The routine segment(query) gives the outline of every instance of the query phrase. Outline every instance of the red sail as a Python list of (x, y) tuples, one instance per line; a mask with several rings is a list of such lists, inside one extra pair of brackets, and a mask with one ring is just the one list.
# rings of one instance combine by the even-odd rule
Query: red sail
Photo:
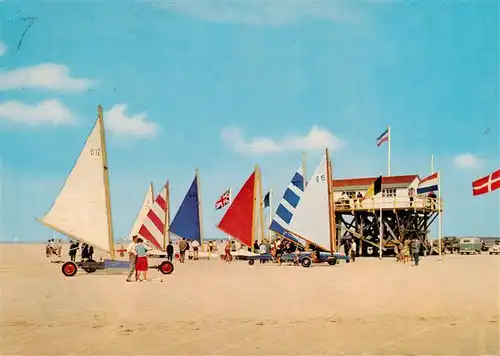
[(255, 193), (254, 189), (255, 185), (255, 171), (247, 180), (238, 193), (231, 204), (217, 227), (224, 232), (247, 246), (251, 247), (253, 242), (253, 236), (254, 206)]

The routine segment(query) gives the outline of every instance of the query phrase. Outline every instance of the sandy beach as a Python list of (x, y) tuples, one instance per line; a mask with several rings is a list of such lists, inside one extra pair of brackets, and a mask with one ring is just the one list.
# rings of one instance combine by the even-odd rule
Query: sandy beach
[(360, 259), (350, 264), (342, 263), (336, 266), (315, 265), (311, 268), (257, 264), (250, 266), (242, 260), (227, 264), (215, 259), (176, 264), (176, 271), (159, 282), (160, 273), (152, 270), (149, 275), (157, 280), (150, 283), (126, 283), (124, 270), (102, 271), (90, 275), (83, 272), (72, 278), (63, 277), (59, 265), (49, 263), (44, 254), (44, 245), (20, 245), (0, 245), (1, 305), (1, 355), (312, 355), (364, 354), (385, 355), (493, 355), (499, 353), (500, 256), (468, 256), (446, 255), (441, 262), (435, 257), (424, 257), (419, 268), (396, 263), (394, 259)]

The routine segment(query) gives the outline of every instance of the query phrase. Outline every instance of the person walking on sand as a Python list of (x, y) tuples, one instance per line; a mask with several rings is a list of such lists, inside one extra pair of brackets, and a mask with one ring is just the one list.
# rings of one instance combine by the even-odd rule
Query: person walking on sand
[(147, 274), (148, 266), (147, 253), (150, 249), (142, 242), (144, 241), (140, 238), (136, 241), (138, 242), (135, 246), (135, 251), (137, 255), (136, 262), (136, 269), (138, 278), (140, 282), (147, 282)]
[[(138, 241), (138, 239), (137, 235), (133, 235), (132, 242), (128, 245), (127, 250), (128, 255), (129, 259), (129, 272), (128, 276), (126, 280), (128, 282), (132, 282), (137, 281), (136, 264), (136, 258), (137, 254), (135, 248), (136, 245)], [(135, 273), (135, 277), (133, 281), (132, 277)]]
[(206, 259), (210, 260), (211, 255), (214, 249), (214, 245), (212, 241), (209, 241), (207, 246), (208, 254), (208, 258)]
[(404, 243), (403, 250), (403, 261), (404, 263), (408, 263), (410, 259), (410, 250), (408, 241), (407, 239)]
[(94, 249), (92, 245), (90, 245), (88, 250), (89, 258), (89, 259), (93, 259)]
[(192, 244), (191, 244), (193, 248), (193, 259), (195, 260), (199, 260), (199, 250), (200, 244), (197, 240), (193, 240)]
[(79, 246), (78, 242), (74, 241), (72, 241), (70, 245), (69, 252), (70, 259), (73, 263), (74, 262), (76, 261), (76, 257)]
[(232, 247), (230, 242), (228, 241), (225, 246), (224, 249), (225, 254), (224, 256), (224, 260), (229, 263), (230, 263), (232, 259), (231, 252), (231, 247)]
[(188, 244), (185, 239), (184, 237), (183, 239), (179, 241), (180, 262), (180, 263), (184, 263), (185, 261), (185, 257), (186, 251), (188, 248)]
[(352, 239), (351, 247), (350, 251), (350, 255), (352, 262), (355, 262), (356, 256), (356, 251), (357, 245), (355, 239)]
[(167, 255), (167, 259), (168, 261), (172, 261), (174, 252), (174, 248), (171, 242), (170, 240), (166, 248)]
[(411, 251), (413, 258), (414, 264), (412, 265), (416, 266), (419, 266), (419, 259), (420, 255), (421, 243), (419, 239), (418, 238), (414, 238), (411, 243)]

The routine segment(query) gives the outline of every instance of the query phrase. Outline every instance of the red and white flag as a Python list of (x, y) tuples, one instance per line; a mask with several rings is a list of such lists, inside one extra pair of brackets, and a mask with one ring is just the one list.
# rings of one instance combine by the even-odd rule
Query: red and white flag
[(473, 192), (474, 196), (485, 194), (493, 191), (500, 188), (500, 169), (499, 169), (487, 176), (478, 179), (472, 182)]
[(231, 188), (230, 188), (224, 192), (215, 203), (215, 209), (218, 210), (219, 210), (230, 204), (231, 200)]

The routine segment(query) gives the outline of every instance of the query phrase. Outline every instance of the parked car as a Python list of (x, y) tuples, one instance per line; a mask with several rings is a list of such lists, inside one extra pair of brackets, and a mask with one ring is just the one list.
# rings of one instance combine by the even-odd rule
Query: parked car
[(482, 247), (481, 240), (478, 238), (461, 238), (459, 244), (459, 249), (460, 247), (459, 253), (462, 254), (476, 254), (476, 253), (480, 254), (481, 252)]
[(494, 245), (490, 247), (489, 246), (488, 253), (491, 255), (496, 254), (496, 255), (500, 254), (500, 244), (496, 244)]

